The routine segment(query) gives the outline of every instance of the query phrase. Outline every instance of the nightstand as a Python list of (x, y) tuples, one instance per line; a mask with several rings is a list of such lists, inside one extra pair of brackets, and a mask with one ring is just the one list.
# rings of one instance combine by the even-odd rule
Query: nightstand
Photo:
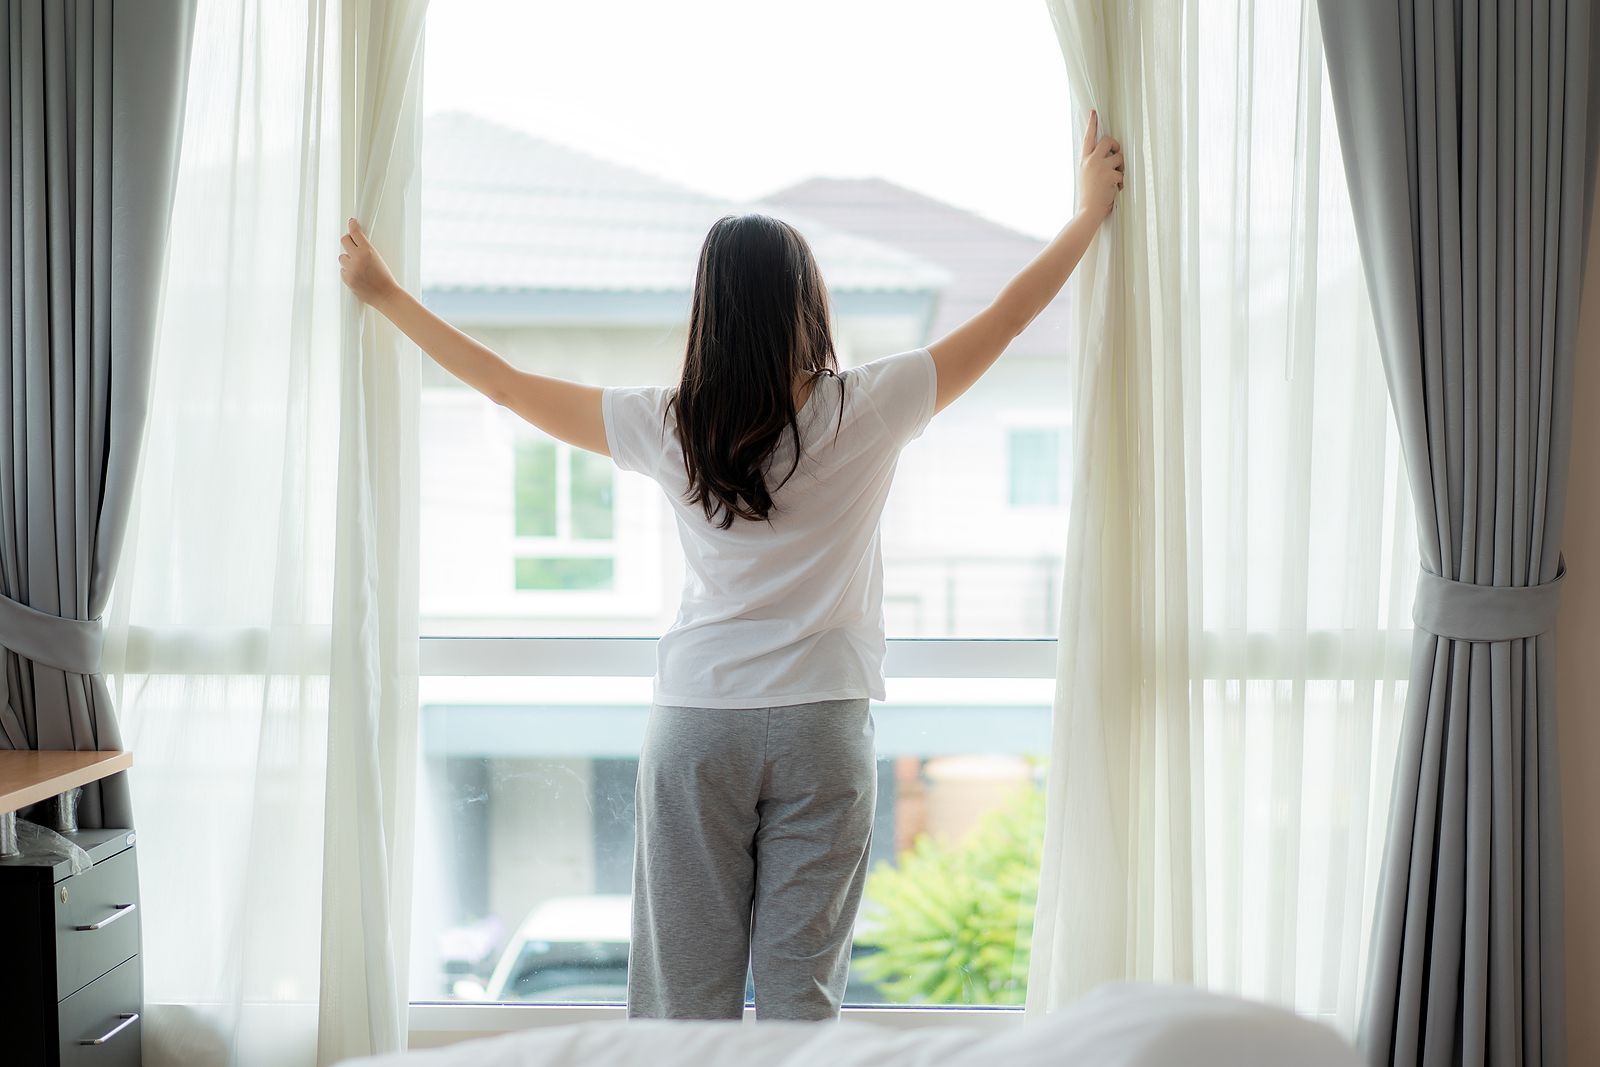
[[(93, 865), (74, 876), (69, 858), (46, 854), (0, 855), (0, 1060), (8, 1067), (137, 1067), (142, 1061), (140, 1017), (143, 1010), (138, 883), (134, 832), (128, 829), (80, 829), (64, 836), (87, 852)], [(126, 752), (5, 751), (0, 752), (0, 819), (10, 819), (18, 809), (128, 767), (132, 757)]]
[(135, 1067), (141, 1062), (140, 1014), (143, 1008), (135, 834), (126, 829), (89, 829), (70, 834), (70, 839), (87, 851), (94, 865), (74, 876), (67, 858), (18, 856), (0, 859), (0, 915), (5, 917), (7, 949), (0, 973), (0, 1042), (7, 1064), (70, 1067), (108, 1065)]

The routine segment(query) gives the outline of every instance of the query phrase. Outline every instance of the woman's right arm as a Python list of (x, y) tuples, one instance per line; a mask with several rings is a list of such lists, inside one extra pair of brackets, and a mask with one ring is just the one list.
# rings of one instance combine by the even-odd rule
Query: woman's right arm
[(992, 366), (1006, 348), (1059, 293), (1112, 208), (1123, 181), (1123, 159), (1119, 143), (1109, 137), (1099, 138), (1097, 113), (1092, 111), (1082, 148), (1079, 211), (1036, 258), (1023, 268), (985, 309), (928, 348), (937, 371), (936, 413), (968, 390)]
[(602, 388), (518, 370), (499, 355), (425, 308), (415, 297), (398, 285), (354, 218), (342, 239), (341, 277), (357, 297), (381, 313), (448, 372), (498, 404), (509, 409), (548, 434), (574, 446), (609, 456), (603, 416)]

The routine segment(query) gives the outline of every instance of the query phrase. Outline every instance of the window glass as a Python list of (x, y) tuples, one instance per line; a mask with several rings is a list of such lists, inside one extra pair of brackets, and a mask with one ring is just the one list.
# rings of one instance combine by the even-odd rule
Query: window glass
[(515, 528), (518, 537), (551, 537), (556, 535), (558, 519), (555, 446), (551, 441), (518, 441), (515, 452)]
[[(522, 369), (602, 385), (673, 384), (680, 371), (696, 256), (708, 226), (724, 214), (755, 210), (789, 219), (811, 243), (830, 289), (839, 361), (846, 367), (932, 342), (981, 309), (1071, 216), (1078, 135), (1062, 127), (1066, 79), (1046, 10), (1028, 5), (989, 5), (977, 20), (966, 2), (816, 0), (802, 7), (723, 0), (595, 5), (516, 0), (451, 0), (428, 12), (421, 182), (421, 284), (425, 303)], [(546, 439), (430, 364), (422, 375), (422, 627), (432, 635), (657, 636), (673, 622), (684, 573), (675, 524), (662, 492), (639, 474), (614, 472), (608, 460)], [(1066, 474), (1042, 438), (1012, 439), (1015, 412), (1060, 431), (1068, 424), (1071, 308), (1064, 295), (1019, 338), (992, 371), (903, 452), (881, 532), (889, 636), (1048, 637), (1054, 632), (1066, 514), (1052, 500)], [(927, 56), (958, 54), (981, 78), (928, 78)]]
[(613, 469), (609, 458), (581, 450), (572, 450), (570, 455), (571, 471), (570, 479), (571, 495), (572, 537), (588, 540), (610, 540), (614, 535), (612, 492)]
[(1011, 429), (1008, 435), (1009, 502), (1013, 508), (1054, 507), (1060, 505), (1060, 488), (1062, 472), (1060, 460), (1062, 444), (1060, 431), (1046, 428)]
[[(618, 1004), (624, 1000), (634, 837), (634, 784), (649, 702), (648, 678), (501, 678), (429, 677), (422, 682), (412, 990), (413, 1000)], [(878, 756), (878, 794), (869, 873), (855, 935), (846, 1001), (853, 1004), (1020, 1004), (1023, 1000), (1043, 823), (1042, 781), (1053, 683), (1047, 679), (890, 679), (889, 702), (873, 706)]]
[(612, 588), (614, 565), (610, 558), (554, 557), (518, 557), (515, 561), (515, 585), (518, 590), (599, 590)]

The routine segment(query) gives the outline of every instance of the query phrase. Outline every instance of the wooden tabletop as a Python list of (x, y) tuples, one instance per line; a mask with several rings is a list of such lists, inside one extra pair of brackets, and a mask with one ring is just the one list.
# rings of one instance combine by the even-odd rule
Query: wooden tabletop
[(132, 766), (132, 754), (128, 751), (0, 750), (0, 813), (17, 810), (70, 789), (102, 778)]

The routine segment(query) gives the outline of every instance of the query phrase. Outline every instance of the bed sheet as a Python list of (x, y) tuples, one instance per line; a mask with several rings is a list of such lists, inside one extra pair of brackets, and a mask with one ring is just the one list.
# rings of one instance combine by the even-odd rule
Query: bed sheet
[(1180, 986), (1127, 983), (1101, 987), (1059, 1012), (1004, 1029), (930, 1026), (895, 1028), (852, 1019), (837, 1024), (639, 1021), (608, 1021), (529, 1030), (433, 1049), (344, 1061), (343, 1067), (492, 1067), (776, 1067), (882, 1067), (888, 1065), (955, 1067), (1232, 1067), (1361, 1067), (1355, 1051), (1330, 1028), (1277, 1008)]

